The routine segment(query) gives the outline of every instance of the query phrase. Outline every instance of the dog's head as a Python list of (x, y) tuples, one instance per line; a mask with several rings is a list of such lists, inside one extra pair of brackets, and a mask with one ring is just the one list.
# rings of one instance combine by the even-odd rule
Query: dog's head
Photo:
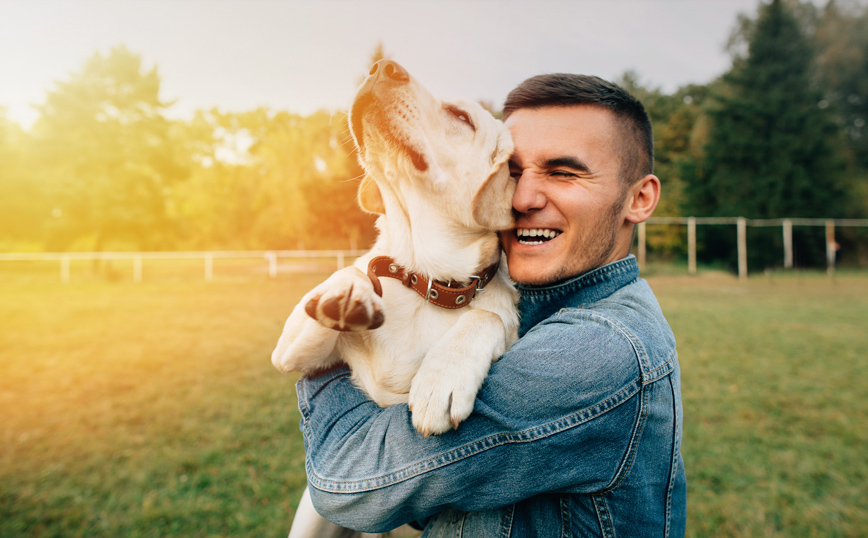
[(368, 174), (360, 188), (360, 203), (370, 211), (384, 213), (383, 197), (393, 197), (401, 207), (416, 206), (410, 199), (422, 200), (463, 227), (496, 230), (511, 228), (513, 224), (511, 203), (515, 185), (509, 174), (508, 160), (513, 150), (513, 143), (508, 130), (477, 103), (469, 101), (442, 101), (435, 98), (396, 62), (381, 60), (375, 64), (357, 93), (350, 112), (350, 127), (358, 149), (360, 161)]

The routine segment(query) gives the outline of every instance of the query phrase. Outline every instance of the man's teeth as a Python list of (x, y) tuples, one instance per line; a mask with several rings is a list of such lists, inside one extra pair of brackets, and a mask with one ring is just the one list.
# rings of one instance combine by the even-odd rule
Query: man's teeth
[(562, 232), (552, 229), (517, 229), (516, 232), (519, 242), (523, 244), (534, 245), (540, 244), (553, 238), (560, 234)]

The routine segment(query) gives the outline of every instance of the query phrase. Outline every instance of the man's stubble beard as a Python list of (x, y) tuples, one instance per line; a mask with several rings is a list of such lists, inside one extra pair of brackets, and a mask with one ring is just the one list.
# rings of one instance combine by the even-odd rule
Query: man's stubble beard
[(600, 225), (603, 229), (599, 235), (599, 240), (591, 242), (588, 246), (588, 255), (585, 262), (577, 268), (566, 265), (554, 274), (553, 278), (545, 282), (537, 283), (529, 282), (521, 284), (542, 285), (551, 285), (584, 274), (605, 264), (610, 257), (617, 244), (617, 236), (622, 220), (621, 214), (626, 197), (626, 188), (623, 193), (615, 203), (611, 206), (605, 216), (605, 221)]

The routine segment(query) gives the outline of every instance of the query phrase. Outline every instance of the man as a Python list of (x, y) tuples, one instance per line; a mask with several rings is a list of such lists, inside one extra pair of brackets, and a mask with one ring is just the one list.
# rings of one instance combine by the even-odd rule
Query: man
[(629, 254), (634, 226), (650, 217), (660, 196), (660, 181), (652, 174), (653, 150), (650, 122), (641, 104), (620, 88), (593, 76), (547, 75), (526, 80), (507, 97), (504, 116), (517, 148), (509, 166), (518, 183), (513, 201), (517, 227), (501, 236), (510, 272), (520, 291), (521, 338), (494, 366), (478, 395), (473, 414), (457, 430), (425, 439), (413, 429), (406, 404), (380, 409), (349, 382), (347, 370), (337, 370), (297, 384), (311, 496), (317, 511), (342, 526), (379, 533), (412, 520), (426, 523), (425, 536), (636, 536), (684, 536), (686, 479), (680, 452), (682, 421), (679, 375), (674, 338), (648, 285), (638, 278), (636, 259)]

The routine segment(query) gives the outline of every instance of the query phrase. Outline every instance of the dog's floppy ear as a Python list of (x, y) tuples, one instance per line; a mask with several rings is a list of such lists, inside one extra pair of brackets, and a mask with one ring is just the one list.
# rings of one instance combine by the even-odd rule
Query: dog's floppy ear
[(385, 209), (382, 197), (376, 182), (368, 176), (365, 176), (360, 183), (358, 194), (358, 202), (362, 209), (370, 213), (377, 214), (385, 214)]
[(494, 230), (502, 230), (511, 228), (515, 225), (512, 213), (512, 200), (515, 189), (515, 181), (510, 176), (508, 162), (512, 152), (511, 140), (507, 139), (506, 143), (501, 142), (497, 151), (494, 164), (488, 177), (474, 196), (472, 203), (472, 212), (474, 220), (481, 226)]

